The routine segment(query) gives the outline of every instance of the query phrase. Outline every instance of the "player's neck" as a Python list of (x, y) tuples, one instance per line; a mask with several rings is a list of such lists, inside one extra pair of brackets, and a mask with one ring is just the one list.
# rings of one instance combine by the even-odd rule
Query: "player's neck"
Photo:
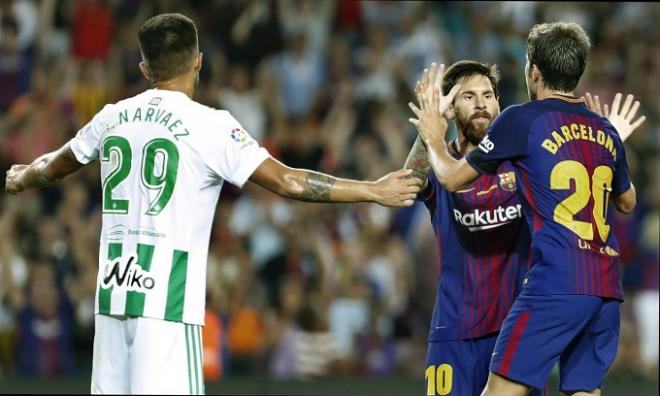
[(538, 100), (541, 100), (554, 97), (574, 98), (574, 91), (561, 91), (541, 86), (537, 92), (537, 96)]
[(194, 91), (194, 79), (192, 79), (187, 75), (182, 75), (169, 80), (157, 82), (152, 84), (152, 89), (158, 89), (176, 91), (181, 92), (185, 94), (192, 99)]
[(476, 146), (471, 143), (463, 133), (459, 133), (454, 141), (454, 148), (461, 156), (465, 156), (476, 147)]

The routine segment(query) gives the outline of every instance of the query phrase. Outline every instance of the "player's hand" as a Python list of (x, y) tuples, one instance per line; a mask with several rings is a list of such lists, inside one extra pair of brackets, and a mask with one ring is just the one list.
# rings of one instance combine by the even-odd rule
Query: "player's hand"
[(634, 101), (634, 95), (628, 94), (622, 107), (620, 107), (622, 97), (622, 93), (617, 93), (614, 98), (610, 110), (607, 104), (604, 105), (604, 110), (601, 110), (600, 98), (596, 95), (592, 96), (588, 91), (584, 98), (589, 108), (595, 112), (606, 117), (615, 128), (624, 142), (646, 119), (646, 116), (641, 116), (632, 122), (640, 106), (640, 101)]
[(373, 186), (373, 192), (375, 196), (374, 201), (382, 205), (387, 206), (399, 207), (404, 206), (412, 206), (420, 190), (421, 180), (413, 177), (409, 177), (412, 173), (412, 169), (402, 169), (388, 174), (376, 181)]
[(14, 164), (6, 173), (6, 177), (5, 188), (7, 192), (11, 194), (15, 194), (21, 192), (25, 189), (22, 182), (22, 179), (24, 172), (28, 167), (28, 165), (18, 164)]
[(433, 142), (444, 141), (445, 139), (448, 123), (444, 115), (447, 109), (460, 89), (460, 85), (455, 85), (446, 96), (441, 96), (439, 87), (434, 87), (430, 98), (426, 93), (416, 89), (420, 106), (419, 108), (410, 102), (409, 106), (417, 118), (410, 118), (409, 120), (417, 129), (420, 135), (427, 145)]
[[(422, 79), (417, 81), (415, 91), (418, 101), (417, 105), (421, 107), (421, 95), (425, 94), (427, 98), (432, 98), (434, 90), (437, 88), (440, 93), (442, 92), (442, 83), (445, 71), (445, 67), (444, 63), (439, 66), (432, 62), (430, 69), (425, 69), (422, 76)], [(455, 85), (450, 91), (447, 96), (440, 95), (440, 100), (437, 107), (440, 114), (444, 115), (447, 110), (452, 103), (455, 96), (459, 89), (460, 85)]]
[[(442, 79), (444, 75), (445, 67), (444, 63), (438, 67), (436, 63), (432, 63), (429, 69), (424, 69), (421, 79), (417, 81), (415, 89), (416, 94), (419, 100), (419, 93), (422, 92), (426, 93), (427, 97), (431, 97), (433, 93), (433, 89), (436, 87), (442, 90)], [(416, 105), (420, 106), (419, 101)]]

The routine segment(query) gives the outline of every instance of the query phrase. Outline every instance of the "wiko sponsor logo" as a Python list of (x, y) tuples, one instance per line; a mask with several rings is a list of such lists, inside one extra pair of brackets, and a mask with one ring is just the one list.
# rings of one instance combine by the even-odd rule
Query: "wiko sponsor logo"
[(101, 288), (107, 288), (114, 287), (123, 288), (129, 291), (137, 291), (142, 292), (153, 289), (155, 282), (153, 277), (149, 276), (149, 272), (145, 271), (138, 265), (134, 265), (137, 256), (133, 255), (128, 258), (126, 263), (122, 265), (121, 258), (107, 266), (106, 274), (101, 283)]
[(467, 227), (471, 232), (495, 228), (507, 224), (514, 220), (522, 217), (522, 209), (520, 204), (516, 204), (518, 205), (505, 207), (500, 206), (493, 210), (487, 210), (483, 211), (478, 209), (467, 213), (463, 213), (456, 209), (454, 209), (455, 220), (462, 225)]
[(482, 139), (478, 146), (484, 153), (489, 153), (490, 151), (494, 149), (494, 143), (490, 140), (488, 135), (485, 135)]

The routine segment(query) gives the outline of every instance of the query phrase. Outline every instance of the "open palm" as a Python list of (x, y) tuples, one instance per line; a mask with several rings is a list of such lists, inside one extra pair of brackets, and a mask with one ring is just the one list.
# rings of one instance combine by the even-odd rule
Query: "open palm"
[(592, 96), (588, 91), (584, 98), (590, 110), (606, 117), (618, 132), (623, 142), (646, 120), (646, 116), (641, 116), (633, 122), (633, 120), (640, 106), (640, 102), (635, 100), (633, 104), (634, 96), (631, 94), (627, 95), (626, 100), (621, 107), (622, 93), (617, 93), (614, 98), (610, 109), (606, 103), (604, 106), (604, 110), (602, 110), (599, 98), (597, 95)]
[[(439, 67), (436, 63), (432, 63), (429, 69), (424, 69), (421, 79), (416, 82), (415, 91), (417, 98), (417, 106), (421, 107), (421, 95), (425, 95), (425, 97), (429, 99), (433, 98), (433, 93), (434, 89), (438, 89), (439, 92), (442, 92), (442, 83), (445, 71), (445, 65), (440, 63)], [(458, 91), (458, 85), (455, 85), (446, 96), (439, 95), (438, 112), (443, 116), (453, 101), (454, 97)], [(452, 93), (455, 89), (457, 91)]]
[(445, 113), (453, 101), (454, 98), (460, 89), (460, 85), (456, 85), (449, 91), (447, 95), (441, 95), (441, 90), (442, 78), (444, 74), (444, 65), (440, 65), (439, 69), (434, 62), (429, 69), (425, 69), (421, 80), (417, 82), (415, 89), (418, 102), (418, 106), (410, 101), (409, 106), (417, 118), (410, 118), (409, 120), (417, 129), (420, 135), (425, 142), (444, 141), (447, 128), (447, 121), (445, 117)]

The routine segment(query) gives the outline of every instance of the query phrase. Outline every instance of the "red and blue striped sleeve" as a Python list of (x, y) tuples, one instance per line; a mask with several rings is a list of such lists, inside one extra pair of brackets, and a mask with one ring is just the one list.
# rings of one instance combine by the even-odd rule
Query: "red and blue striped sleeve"
[(528, 133), (530, 122), (529, 117), (525, 117), (525, 109), (520, 106), (511, 106), (499, 115), (487, 130), (486, 134), (476, 149), (469, 153), (466, 159), (471, 166), (481, 173), (495, 174), (498, 168), (501, 163), (508, 160), (513, 161), (525, 155), (527, 148)]

